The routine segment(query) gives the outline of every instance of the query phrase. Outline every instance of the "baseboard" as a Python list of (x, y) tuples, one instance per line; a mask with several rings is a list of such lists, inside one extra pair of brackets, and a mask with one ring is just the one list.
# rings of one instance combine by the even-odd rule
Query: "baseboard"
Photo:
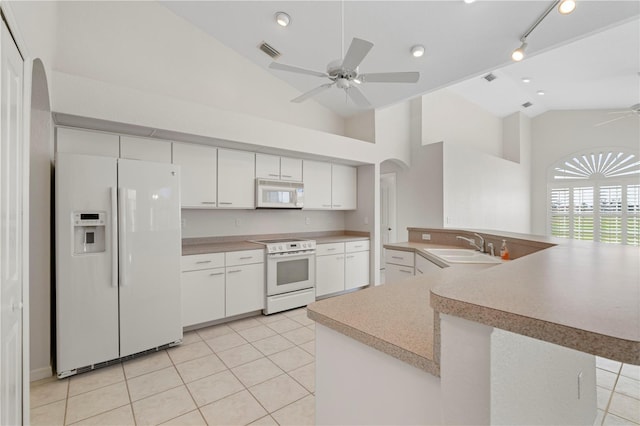
[(48, 378), (53, 376), (53, 372), (51, 366), (47, 366), (47, 367), (40, 368), (33, 370), (30, 371), (30, 380), (31, 382)]

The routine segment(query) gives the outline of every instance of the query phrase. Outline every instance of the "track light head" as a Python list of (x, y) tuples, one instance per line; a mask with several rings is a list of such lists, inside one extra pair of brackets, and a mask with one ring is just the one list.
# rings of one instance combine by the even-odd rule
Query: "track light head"
[(524, 58), (525, 54), (525, 50), (527, 46), (527, 43), (523, 41), (521, 45), (516, 49), (512, 52), (511, 57), (512, 60), (518, 62), (522, 60)]
[(576, 1), (574, 0), (563, 0), (558, 4), (558, 9), (559, 13), (564, 15), (569, 14), (575, 10), (576, 6)]

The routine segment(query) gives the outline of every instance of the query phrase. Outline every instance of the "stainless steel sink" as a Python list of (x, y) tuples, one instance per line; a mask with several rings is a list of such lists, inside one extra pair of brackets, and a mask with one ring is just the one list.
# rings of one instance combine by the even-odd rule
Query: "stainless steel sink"
[(479, 251), (468, 249), (423, 249), (428, 253), (438, 258), (446, 263), (463, 263), (486, 264), (497, 264), (501, 263), (500, 259), (496, 257), (481, 253)]

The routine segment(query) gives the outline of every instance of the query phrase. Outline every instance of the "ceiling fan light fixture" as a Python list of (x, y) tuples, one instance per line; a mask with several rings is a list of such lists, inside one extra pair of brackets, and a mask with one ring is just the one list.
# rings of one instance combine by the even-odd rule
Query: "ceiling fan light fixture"
[(277, 12), (275, 15), (275, 19), (277, 24), (283, 27), (286, 27), (290, 24), (291, 20), (290, 16), (287, 13), (283, 12)]
[(518, 62), (524, 59), (525, 54), (525, 50), (527, 46), (527, 43), (523, 41), (521, 45), (516, 49), (512, 52), (511, 57), (512, 60)]
[(425, 49), (423, 45), (414, 45), (410, 50), (413, 57), (418, 58), (423, 56), (425, 52)]
[(576, 1), (574, 0), (562, 0), (559, 4), (558, 6), (558, 10), (560, 14), (566, 15), (571, 13), (575, 10), (576, 6)]

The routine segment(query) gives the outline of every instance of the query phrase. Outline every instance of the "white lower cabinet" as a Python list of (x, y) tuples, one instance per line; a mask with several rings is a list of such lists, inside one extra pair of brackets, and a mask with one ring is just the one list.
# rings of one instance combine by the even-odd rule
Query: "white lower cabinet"
[(415, 255), (415, 275), (422, 275), (431, 271), (434, 271), (442, 269), (441, 267), (427, 259), (419, 255)]
[(182, 310), (182, 319), (183, 327), (191, 326), (262, 309), (264, 308), (265, 296), (264, 250), (245, 250), (232, 252), (182, 256), (181, 262)]
[(385, 267), (385, 282), (390, 283), (404, 280), (413, 276), (415, 272), (414, 269), (415, 261), (413, 252), (389, 249), (386, 250)]
[(231, 316), (262, 309), (264, 308), (265, 300), (265, 276), (264, 263), (239, 266), (226, 267), (226, 316)]
[(354, 241), (356, 242), (321, 244), (318, 245), (316, 251), (316, 296), (322, 296), (343, 291), (365, 286), (369, 284), (369, 241)]

